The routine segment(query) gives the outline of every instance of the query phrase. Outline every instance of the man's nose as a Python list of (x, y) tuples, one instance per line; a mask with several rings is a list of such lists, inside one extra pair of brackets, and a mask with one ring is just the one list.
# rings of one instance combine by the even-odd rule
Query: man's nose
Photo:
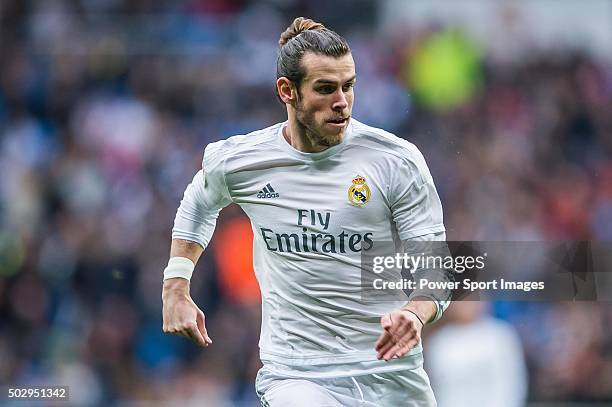
[(348, 101), (346, 95), (342, 90), (343, 89), (338, 89), (340, 90), (336, 92), (333, 104), (332, 103), (332, 108), (335, 110), (342, 110), (348, 107)]

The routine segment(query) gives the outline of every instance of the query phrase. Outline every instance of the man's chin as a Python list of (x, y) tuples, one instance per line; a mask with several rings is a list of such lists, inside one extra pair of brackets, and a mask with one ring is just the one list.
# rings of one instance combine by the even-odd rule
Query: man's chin
[(343, 139), (345, 131), (343, 129), (337, 133), (333, 134), (328, 134), (330, 133), (320, 135), (320, 144), (325, 145), (323, 146), (331, 147), (337, 145), (341, 143)]

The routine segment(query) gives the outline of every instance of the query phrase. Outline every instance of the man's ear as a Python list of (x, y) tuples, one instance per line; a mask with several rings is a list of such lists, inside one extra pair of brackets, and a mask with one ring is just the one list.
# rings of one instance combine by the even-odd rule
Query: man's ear
[(285, 77), (281, 77), (276, 80), (277, 91), (279, 96), (284, 103), (292, 105), (297, 101), (297, 92), (295, 87), (292, 81)]

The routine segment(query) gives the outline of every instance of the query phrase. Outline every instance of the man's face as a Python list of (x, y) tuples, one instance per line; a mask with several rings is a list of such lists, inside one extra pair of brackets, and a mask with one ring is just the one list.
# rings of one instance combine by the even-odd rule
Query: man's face
[(312, 143), (325, 146), (332, 146), (338, 144), (342, 141), (353, 108), (353, 86), (356, 78), (354, 61), (350, 53), (338, 58), (307, 52), (303, 57), (301, 62), (305, 75), (299, 89), (299, 97), (295, 105), (297, 122), (306, 130), (306, 135), (310, 138)]

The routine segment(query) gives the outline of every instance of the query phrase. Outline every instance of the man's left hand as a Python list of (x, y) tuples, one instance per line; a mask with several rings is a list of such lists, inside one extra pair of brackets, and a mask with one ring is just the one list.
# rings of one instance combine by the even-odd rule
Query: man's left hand
[(385, 315), (381, 318), (381, 324), (383, 332), (377, 341), (375, 347), (378, 359), (384, 359), (386, 362), (393, 358), (398, 358), (403, 356), (419, 343), (423, 326), (415, 314), (409, 311), (401, 309)]

